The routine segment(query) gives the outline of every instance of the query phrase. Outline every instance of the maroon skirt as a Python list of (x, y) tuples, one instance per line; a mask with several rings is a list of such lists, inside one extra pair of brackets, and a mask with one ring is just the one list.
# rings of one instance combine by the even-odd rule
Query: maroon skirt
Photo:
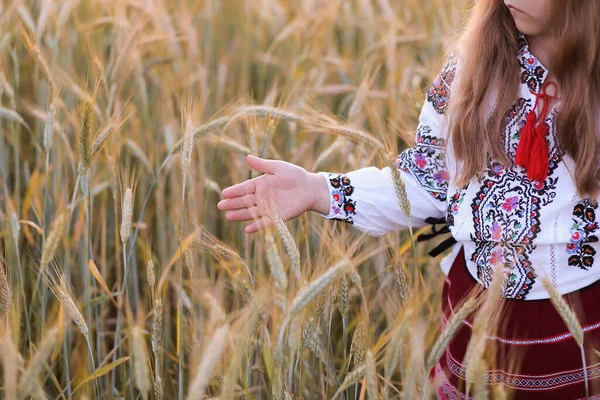
[[(497, 352), (497, 365), (488, 371), (488, 385), (503, 385), (513, 399), (558, 399), (565, 400), (585, 398), (585, 379), (587, 374), (590, 399), (600, 399), (600, 358), (594, 350), (600, 351), (600, 286), (598, 282), (585, 288), (563, 296), (578, 317), (584, 330), (584, 344), (587, 366), (584, 372), (580, 349), (562, 319), (549, 300), (521, 300), (505, 299), (501, 317), (504, 328), (495, 335), (488, 337), (488, 341), (493, 341)], [(462, 362), (470, 339), (473, 319), (472, 315), (465, 320), (432, 373), (433, 381), (437, 389), (438, 399), (466, 399), (465, 388), (466, 369)], [(442, 330), (464, 297), (478, 285), (466, 268), (464, 253), (462, 248), (449, 272), (443, 289), (442, 308)]]

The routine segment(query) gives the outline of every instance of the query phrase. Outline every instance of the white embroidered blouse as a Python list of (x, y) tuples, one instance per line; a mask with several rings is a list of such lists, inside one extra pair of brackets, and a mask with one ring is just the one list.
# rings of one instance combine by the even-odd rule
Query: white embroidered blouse
[[(457, 72), (457, 60), (451, 56), (429, 89), (419, 118), (414, 147), (403, 151), (395, 162), (402, 175), (411, 207), (410, 221), (413, 227), (427, 226), (426, 218), (444, 218), (457, 243), (440, 264), (446, 275), (460, 248), (464, 247), (467, 268), (474, 279), (486, 287), (490, 284), (494, 264), (503, 263), (507, 268), (504, 296), (512, 299), (531, 300), (549, 298), (540, 278), (546, 275), (554, 282), (562, 294), (581, 289), (600, 279), (600, 266), (595, 258), (599, 247), (598, 234), (597, 206), (578, 194), (571, 174), (574, 170), (574, 161), (559, 149), (554, 127), (555, 108), (547, 115), (549, 162), (548, 177), (542, 182), (529, 180), (525, 171), (517, 165), (510, 166), (491, 160), (481, 181), (475, 178), (465, 187), (456, 187), (450, 174), (454, 169), (453, 159), (446, 151), (447, 124), (445, 117), (451, 86)], [(397, 203), (389, 168), (369, 167), (343, 174), (321, 172), (329, 184), (331, 204), (327, 219), (340, 219), (373, 236), (377, 236), (407, 228), (407, 219)], [(520, 97), (508, 112), (504, 136), (505, 151), (513, 161), (519, 141), (520, 130), (529, 111), (534, 107), (536, 96), (545, 82), (548, 71), (529, 51), (525, 37), (521, 34), (519, 39)]]

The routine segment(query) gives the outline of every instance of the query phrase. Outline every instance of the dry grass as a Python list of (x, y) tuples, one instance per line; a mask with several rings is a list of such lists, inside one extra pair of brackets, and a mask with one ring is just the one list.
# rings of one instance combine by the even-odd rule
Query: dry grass
[[(439, 295), (444, 280), (436, 262), (429, 262), (425, 246), (413, 246), (412, 234), (396, 233), (384, 238), (367, 238), (346, 225), (307, 215), (289, 223), (274, 215), (275, 229), (265, 234), (245, 235), (242, 223), (230, 223), (216, 210), (220, 189), (254, 176), (244, 161), (247, 153), (290, 161), (310, 170), (348, 171), (368, 165), (389, 166), (407, 131), (413, 133), (426, 88), (441, 65), (442, 41), (463, 14), (456, 2), (367, 0), (320, 2), (312, 0), (216, 1), (22, 0), (2, 3), (0, 18), (0, 239), (6, 244), (0, 267), (0, 344), (4, 380), (0, 396), (9, 399), (43, 395), (49, 398), (305, 398), (403, 398), (434, 392), (426, 374), (458, 326), (455, 320), (439, 338)], [(393, 175), (398, 202), (406, 214), (411, 214), (402, 178)], [(481, 368), (472, 374), (480, 380)]]

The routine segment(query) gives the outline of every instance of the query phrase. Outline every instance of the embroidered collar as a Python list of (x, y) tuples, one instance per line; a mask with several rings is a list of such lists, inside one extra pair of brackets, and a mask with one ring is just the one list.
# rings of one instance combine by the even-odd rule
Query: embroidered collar
[(528, 42), (525, 36), (522, 32), (519, 32), (519, 36), (518, 40), (519, 50), (518, 60), (521, 68), (521, 83), (526, 84), (531, 91), (538, 93), (543, 85), (548, 74), (548, 69), (530, 52)]

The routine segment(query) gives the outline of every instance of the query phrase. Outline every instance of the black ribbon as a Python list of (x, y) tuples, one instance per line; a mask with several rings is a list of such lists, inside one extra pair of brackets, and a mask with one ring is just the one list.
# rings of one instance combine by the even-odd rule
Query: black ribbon
[[(431, 233), (425, 233), (421, 234), (416, 238), (417, 242), (423, 242), (434, 238), (440, 235), (451, 233), (445, 218), (436, 218), (430, 217), (424, 220), (426, 223), (431, 224)], [(428, 253), (432, 257), (436, 257), (457, 243), (456, 239), (452, 235), (439, 244)], [(440, 230), (437, 227), (437, 225), (443, 225)]]

